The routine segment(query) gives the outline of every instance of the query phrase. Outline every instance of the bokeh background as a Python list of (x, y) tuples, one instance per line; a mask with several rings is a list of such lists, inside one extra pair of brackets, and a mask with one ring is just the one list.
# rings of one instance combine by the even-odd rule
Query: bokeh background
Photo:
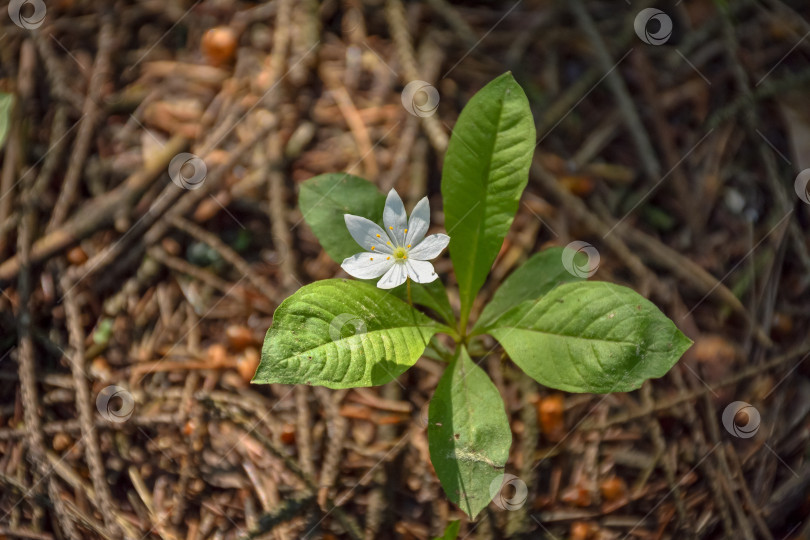
[[(686, 1), (662, 3), (599, 0), (471, 2), (381, 0), (159, 1), (13, 0), (0, 19), (0, 538), (188, 538), (434, 538), (453, 520), (461, 519), (460, 538), (683, 539), (810, 539), (810, 469), (808, 465), (810, 224), (810, 4), (797, 0)], [(483, 292), (485, 298), (524, 259), (546, 246), (585, 242), (597, 278), (630, 286), (654, 301), (696, 343), (668, 375), (628, 394), (590, 395), (557, 393), (528, 380), (497, 348), (482, 362), (504, 397), (515, 439), (506, 471), (515, 479), (473, 523), (445, 498), (429, 462), (425, 410), (444, 366), (428, 357), (386, 387), (338, 391), (250, 383), (275, 306), (302, 284), (346, 274), (323, 252), (296, 205), (298, 183), (321, 173), (347, 171), (401, 193), (408, 208), (427, 194), (436, 224), (443, 223), (439, 185), (443, 155), (459, 112), (477, 89), (510, 69), (531, 101), (538, 138), (530, 179), (516, 219)], [(448, 257), (435, 263), (456, 302)]]

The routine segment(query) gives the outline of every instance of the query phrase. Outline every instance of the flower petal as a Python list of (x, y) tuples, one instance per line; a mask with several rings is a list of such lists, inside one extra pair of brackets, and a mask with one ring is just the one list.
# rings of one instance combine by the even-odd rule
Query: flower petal
[(395, 190), (391, 189), (388, 194), (383, 213), (383, 220), (386, 230), (395, 246), (405, 246), (405, 230), (408, 226), (407, 221), (407, 217), (403, 202)]
[(377, 283), (377, 287), (383, 289), (391, 289), (400, 285), (406, 281), (407, 272), (404, 264), (398, 263), (393, 265)]
[(392, 249), (387, 244), (388, 238), (383, 229), (373, 222), (363, 217), (349, 214), (344, 214), (344, 220), (350, 234), (359, 245), (365, 249), (371, 251), (374, 247), (376, 251), (389, 254), (393, 253)]
[(408, 276), (414, 281), (418, 283), (429, 283), (435, 280), (438, 276), (435, 271), (433, 266), (430, 262), (410, 259), (405, 264)]
[(352, 276), (359, 279), (369, 279), (376, 278), (386, 273), (394, 263), (393, 258), (388, 258), (384, 255), (371, 252), (362, 252), (354, 255), (345, 259), (341, 265), (342, 269)]
[(432, 259), (438, 256), (441, 252), (448, 244), (451, 238), (445, 234), (434, 234), (429, 236), (428, 236), (421, 242), (410, 250), (408, 255), (410, 259), (414, 259), (424, 261)]
[(424, 197), (415, 206), (409, 218), (406, 239), (405, 238), (406, 245), (416, 245), (422, 241), (428, 229), (430, 221), (430, 211), (428, 198)]

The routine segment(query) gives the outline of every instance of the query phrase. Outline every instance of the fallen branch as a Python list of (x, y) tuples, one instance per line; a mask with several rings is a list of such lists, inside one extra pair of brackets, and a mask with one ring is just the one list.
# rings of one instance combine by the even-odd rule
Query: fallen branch
[[(137, 201), (140, 197), (159, 176), (165, 172), (171, 159), (186, 148), (188, 141), (180, 136), (175, 136), (137, 172), (133, 174), (119, 187), (87, 202), (65, 224), (34, 243), (31, 249), (30, 264), (38, 264), (48, 259), (102, 228), (111, 224), (123, 205), (130, 205)], [(16, 255), (0, 264), (0, 286), (13, 279), (20, 270), (20, 256)]]

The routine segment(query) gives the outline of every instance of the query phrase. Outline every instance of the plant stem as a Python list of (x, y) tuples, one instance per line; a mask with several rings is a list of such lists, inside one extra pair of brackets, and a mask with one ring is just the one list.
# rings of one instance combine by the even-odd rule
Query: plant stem
[(460, 336), (463, 343), (467, 344), (467, 328), (469, 317), (469, 311), (464, 311), (462, 307), (462, 311), (459, 323), (458, 331)]
[(411, 293), (411, 281), (410, 277), (407, 277), (406, 279), (407, 297), (409, 305), (413, 306), (412, 298)]

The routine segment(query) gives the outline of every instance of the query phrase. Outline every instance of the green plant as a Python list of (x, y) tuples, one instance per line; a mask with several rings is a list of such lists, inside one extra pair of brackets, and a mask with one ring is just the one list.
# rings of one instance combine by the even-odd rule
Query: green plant
[[(277, 308), (253, 383), (309, 384), (337, 388), (379, 385), (393, 380), (426, 354), (449, 362), (429, 405), (428, 434), (431, 460), (447, 496), (473, 519), (493, 498), (509, 454), (511, 430), (501, 397), (492, 381), (471, 355), (485, 333), (494, 337), (518, 366), (543, 385), (572, 392), (606, 393), (638, 389), (646, 379), (664, 375), (692, 343), (653, 304), (628, 288), (608, 283), (584, 281), (588, 274), (570, 270), (582, 267), (581, 254), (556, 247), (534, 255), (504, 281), (473, 324), (469, 324), (474, 300), (483, 284), (509, 230), (525, 186), (535, 144), (535, 130), (526, 96), (509, 72), (492, 81), (472, 98), (458, 119), (445, 158), (441, 187), (447, 235), (431, 235), (419, 243), (428, 228), (429, 212), (426, 198), (416, 205), (409, 221), (399, 197), (393, 191), (385, 198), (370, 182), (347, 174), (327, 174), (303, 182), (299, 202), (305, 218), (329, 255), (355, 277), (381, 279), (376, 283), (331, 278), (302, 287)], [(458, 320), (429, 260), (437, 256), (448, 243), (461, 301)], [(452, 337), (456, 348), (452, 352), (436, 338), (443, 333)], [(386, 230), (377, 226), (382, 217)]]

